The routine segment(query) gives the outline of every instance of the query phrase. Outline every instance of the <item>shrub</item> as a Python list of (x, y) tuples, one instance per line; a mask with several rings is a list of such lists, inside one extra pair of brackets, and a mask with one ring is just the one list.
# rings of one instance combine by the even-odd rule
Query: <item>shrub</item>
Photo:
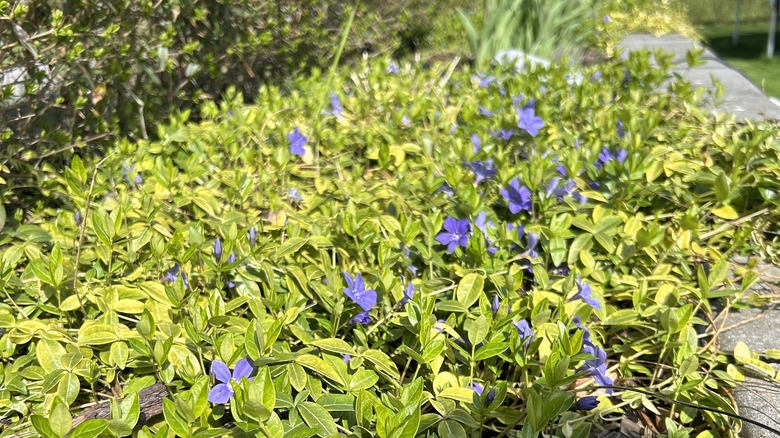
[[(726, 433), (740, 427), (727, 416), (671, 404), (662, 395), (734, 412), (726, 393), (738, 375), (731, 359), (700, 340), (696, 330), (707, 326), (711, 299), (741, 297), (756, 277), (746, 270), (740, 280), (726, 280), (728, 254), (765, 247), (777, 234), (777, 129), (767, 126), (737, 127), (724, 119), (709, 119), (693, 105), (698, 95), (684, 82), (670, 81), (668, 91), (654, 91), (668, 79), (663, 69), (650, 68), (648, 55), (635, 55), (586, 71), (582, 83), (570, 83), (570, 70), (554, 69), (520, 77), (482, 76), (406, 64), (366, 63), (329, 86), (319, 75), (297, 80), (288, 90), (263, 86), (254, 105), (243, 105), (240, 92), (227, 92), (224, 103), (203, 103), (201, 123), (188, 123), (186, 112), (159, 128), (157, 141), (121, 142), (102, 161), (74, 158), (64, 171), (45, 170), (42, 187), (63, 200), (64, 209), (34, 208), (13, 217), (3, 232), (0, 276), (7, 299), (0, 306), (3, 414), (10, 432), (62, 436), (73, 426), (70, 409), (114, 393), (127, 396), (103, 418), (85, 422), (70, 436), (127, 435), (136, 427), (138, 436), (300, 436), (375, 433), (378, 437), (516, 432), (526, 435), (587, 436), (601, 416), (637, 408), (665, 416), (673, 429), (701, 428)], [(158, 380), (162, 402), (140, 398)], [(163, 413), (139, 423), (140, 405)], [(771, 206), (753, 221), (731, 221)], [(768, 368), (747, 354), (740, 359)], [(326, 104), (315, 97), (333, 92)]]

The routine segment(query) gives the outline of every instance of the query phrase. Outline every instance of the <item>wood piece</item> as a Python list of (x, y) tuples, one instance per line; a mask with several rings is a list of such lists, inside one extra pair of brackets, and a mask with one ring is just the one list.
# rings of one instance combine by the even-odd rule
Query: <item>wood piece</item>
[[(163, 401), (169, 394), (167, 389), (164, 384), (158, 382), (154, 385), (143, 389), (138, 392), (140, 413), (137, 425), (143, 425), (153, 417), (163, 412)], [(73, 419), (72, 430), (85, 421), (93, 419), (110, 419), (110, 401), (107, 400), (87, 409), (81, 414)]]

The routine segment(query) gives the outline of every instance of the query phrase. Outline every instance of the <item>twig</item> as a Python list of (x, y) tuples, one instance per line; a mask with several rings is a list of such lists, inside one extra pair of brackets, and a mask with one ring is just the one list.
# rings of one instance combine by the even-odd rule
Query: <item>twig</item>
[(38, 159), (41, 160), (65, 151), (69, 149), (80, 147), (94, 141), (104, 138), (108, 136), (113, 135), (113, 131), (109, 131), (103, 133), (92, 136), (80, 141), (56, 150), (48, 152), (39, 156)]
[(86, 227), (86, 224), (91, 204), (91, 200), (96, 178), (97, 172), (101, 165), (105, 163), (114, 153), (108, 155), (96, 164), (93, 173), (88, 194), (83, 218), (80, 227), (74, 271), (73, 290), (77, 297), (81, 311), (84, 317), (87, 318), (87, 314), (78, 290), (78, 275), (82, 245)]
[(729, 222), (725, 223), (719, 227), (707, 233), (702, 234), (699, 239), (705, 240), (726, 230), (731, 227), (735, 226), (750, 220), (757, 216), (759, 216), (769, 212), (769, 208), (767, 207), (743, 217)]

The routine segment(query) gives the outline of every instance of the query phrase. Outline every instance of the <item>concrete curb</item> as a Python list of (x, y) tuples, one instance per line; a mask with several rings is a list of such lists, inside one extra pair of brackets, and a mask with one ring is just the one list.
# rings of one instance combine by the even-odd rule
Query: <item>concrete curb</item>
[(697, 86), (703, 86), (714, 91), (713, 78), (721, 82), (726, 90), (722, 100), (713, 105), (709, 103), (715, 113), (729, 113), (734, 115), (738, 121), (750, 120), (755, 121), (769, 121), (780, 122), (780, 107), (775, 100), (764, 95), (760, 88), (742, 73), (729, 65), (708, 49), (703, 53), (703, 58), (706, 62), (701, 66), (689, 68), (686, 61), (686, 55), (689, 50), (699, 47), (694, 41), (678, 34), (670, 34), (662, 36), (656, 36), (649, 34), (630, 34), (621, 42), (620, 47), (626, 50), (635, 51), (647, 49), (651, 51), (660, 50), (670, 53), (673, 57), (673, 66), (670, 73), (677, 74)]

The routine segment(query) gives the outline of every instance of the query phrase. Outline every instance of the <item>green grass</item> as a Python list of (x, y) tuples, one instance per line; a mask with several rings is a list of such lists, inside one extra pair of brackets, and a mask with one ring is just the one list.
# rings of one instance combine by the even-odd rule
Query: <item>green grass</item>
[[(724, 60), (747, 75), (757, 85), (764, 88), (767, 95), (780, 98), (780, 53), (771, 59), (766, 57), (766, 47), (768, 35), (768, 24), (741, 25), (739, 42), (736, 46), (732, 42), (733, 25), (706, 26), (699, 29), (702, 34), (706, 39), (706, 44)], [(775, 40), (780, 44), (780, 34)]]
[[(736, 13), (736, 0), (672, 0), (671, 4), (675, 7), (685, 11), (688, 18), (691, 22), (699, 26), (706, 25), (729, 25), (733, 24)], [(766, 0), (742, 0), (740, 14), (742, 21), (746, 23), (768, 23), (770, 12), (769, 2)]]

